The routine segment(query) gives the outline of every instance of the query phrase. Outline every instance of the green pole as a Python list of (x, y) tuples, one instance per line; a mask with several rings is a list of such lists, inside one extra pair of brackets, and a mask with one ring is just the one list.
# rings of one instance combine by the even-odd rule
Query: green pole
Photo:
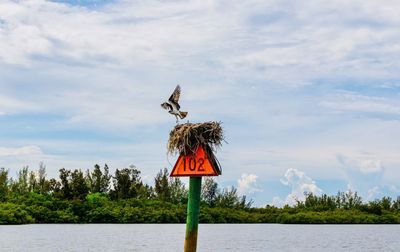
[(184, 248), (184, 252), (196, 252), (197, 246), (197, 239), (198, 229), (199, 217), (200, 199), (201, 187), (202, 177), (190, 177), (189, 184), (189, 190), (187, 210), (186, 233), (185, 243)]

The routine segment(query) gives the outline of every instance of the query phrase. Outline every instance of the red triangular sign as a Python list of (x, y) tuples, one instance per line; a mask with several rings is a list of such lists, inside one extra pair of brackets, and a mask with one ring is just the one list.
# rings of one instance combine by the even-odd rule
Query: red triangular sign
[(210, 159), (207, 154), (201, 146), (199, 146), (195, 154), (189, 155), (180, 155), (170, 175), (171, 177), (178, 176), (217, 176), (219, 175), (216, 168), (211, 164), (213, 163)]

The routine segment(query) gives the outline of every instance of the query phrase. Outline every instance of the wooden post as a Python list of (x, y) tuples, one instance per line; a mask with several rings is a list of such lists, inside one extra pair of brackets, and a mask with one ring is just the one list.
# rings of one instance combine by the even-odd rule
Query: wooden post
[(189, 190), (187, 210), (186, 233), (184, 249), (184, 252), (196, 252), (197, 246), (197, 237), (198, 231), (199, 215), (200, 201), (201, 187), (202, 177), (190, 177), (189, 184)]

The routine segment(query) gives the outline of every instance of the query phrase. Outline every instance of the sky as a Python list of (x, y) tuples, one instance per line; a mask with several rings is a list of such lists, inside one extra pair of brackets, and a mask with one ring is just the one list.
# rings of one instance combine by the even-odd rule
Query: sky
[(25, 164), (34, 170), (44, 161), (49, 177), (56, 177), (59, 168), (90, 170), (94, 164), (107, 164), (113, 169), (135, 165), (142, 173), (143, 180), (151, 184), (156, 173), (164, 167), (171, 169), (177, 157), (167, 155), (166, 146), (169, 132), (175, 125), (175, 119), (160, 107), (178, 83), (182, 86), (181, 109), (190, 113), (184, 122), (221, 121), (227, 142), (215, 153), (222, 166), (223, 175), (217, 178), (221, 188), (235, 186), (240, 194), (253, 199), (256, 206), (292, 204), (306, 192), (335, 194), (339, 191), (356, 190), (365, 200), (400, 195), (400, 36), (400, 2), (396, 0), (331, 0), (230, 1), (196, 0), (181, 1), (159, 0), (69, 0), (55, 1), (33, 0), (1, 0), (0, 5), (0, 166), (7, 168), (12, 176)]

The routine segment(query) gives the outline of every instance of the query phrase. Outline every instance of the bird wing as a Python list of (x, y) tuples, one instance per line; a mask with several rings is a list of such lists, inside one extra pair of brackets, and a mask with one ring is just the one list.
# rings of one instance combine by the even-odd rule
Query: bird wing
[(180, 107), (178, 103), (179, 101), (181, 90), (180, 86), (178, 85), (177, 85), (174, 91), (170, 97), (169, 100), (170, 102), (176, 104), (179, 110), (179, 106)]

